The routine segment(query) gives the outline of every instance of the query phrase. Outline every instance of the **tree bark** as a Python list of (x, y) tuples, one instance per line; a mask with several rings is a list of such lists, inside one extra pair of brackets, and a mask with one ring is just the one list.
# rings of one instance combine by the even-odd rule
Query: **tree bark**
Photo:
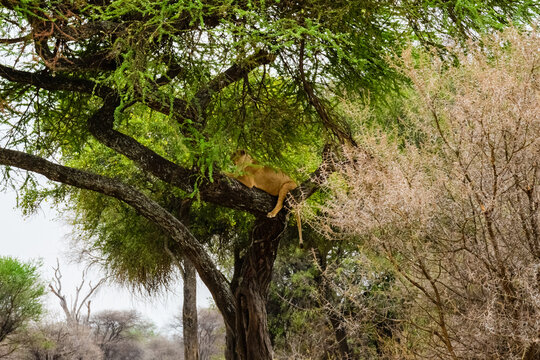
[[(178, 262), (178, 266), (182, 266), (183, 288), (183, 298), (182, 319), (184, 347), (184, 360), (199, 360), (198, 322), (196, 282), (197, 278), (197, 274), (196, 269), (193, 264), (188, 258), (183, 258), (183, 265)], [(191, 224), (190, 217), (190, 211), (192, 202), (189, 198), (181, 201), (178, 214), (180, 220), (185, 226), (189, 228)]]
[(198, 325), (197, 303), (196, 296), (196, 269), (188, 259), (184, 259), (184, 266), (183, 291), (183, 310), (182, 314), (184, 346), (184, 360), (199, 360)]
[(348, 337), (347, 332), (344, 326), (344, 320), (341, 315), (329, 313), (327, 315), (332, 326), (338, 347), (339, 354), (341, 359), (347, 360), (351, 360), (355, 359), (355, 358), (348, 345)]
[(236, 360), (241, 359), (237, 356), (236, 345), (237, 340), (236, 332), (237, 331), (226, 324), (225, 348), (225, 359), (228, 360)]
[(271, 219), (264, 217), (257, 218), (252, 231), (251, 245), (247, 250), (246, 256), (242, 257), (240, 275), (237, 283), (233, 282), (236, 305), (236, 354), (238, 359), (247, 360), (261, 360), (272, 359), (272, 347), (268, 329), (266, 308), (269, 285), (271, 280), (273, 265), (276, 257), (280, 236), (286, 226), (284, 214), (275, 219)]

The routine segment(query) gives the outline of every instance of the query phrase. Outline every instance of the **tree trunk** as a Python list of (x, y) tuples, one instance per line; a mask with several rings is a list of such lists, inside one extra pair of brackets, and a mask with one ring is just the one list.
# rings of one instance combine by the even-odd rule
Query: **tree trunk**
[(236, 358), (244, 360), (272, 360), (272, 349), (267, 322), (267, 314), (266, 309), (268, 290), (279, 243), (279, 238), (285, 227), (285, 220), (283, 215), (275, 219), (269, 219), (265, 217), (259, 217), (256, 221), (252, 232), (251, 245), (242, 260), (242, 264), (237, 284), (233, 283), (236, 305)]
[(196, 272), (195, 268), (189, 260), (184, 259), (183, 297), (183, 314), (182, 318), (183, 324), (184, 352), (184, 360), (198, 360), (199, 356), (198, 331), (197, 306), (196, 299)]
[[(183, 298), (182, 321), (183, 329), (184, 351), (184, 360), (199, 360), (198, 325), (197, 300), (196, 290), (197, 272), (195, 267), (189, 259), (184, 258), (182, 271), (183, 277)], [(192, 201), (189, 199), (183, 199), (179, 205), (179, 219), (189, 228), (191, 223), (190, 218), (190, 212)]]
[(226, 323), (226, 336), (225, 341), (226, 339), (225, 352), (225, 359), (228, 360), (236, 360), (240, 359), (237, 354), (236, 347), (236, 338), (237, 338), (235, 329), (230, 328)]
[(341, 359), (351, 360), (355, 358), (348, 345), (347, 338), (348, 340), (347, 332), (343, 325), (344, 321), (342, 316), (334, 314), (328, 314), (329, 320), (332, 326), (338, 347), (339, 354)]

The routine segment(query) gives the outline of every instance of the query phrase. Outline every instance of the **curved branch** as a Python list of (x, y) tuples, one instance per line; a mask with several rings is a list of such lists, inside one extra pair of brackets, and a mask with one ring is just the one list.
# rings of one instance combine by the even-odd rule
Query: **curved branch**
[(234, 64), (226, 70), (212, 79), (205, 88), (199, 90), (195, 96), (198, 100), (199, 106), (203, 109), (205, 109), (209, 103), (213, 94), (219, 92), (231, 84), (243, 78), (256, 68), (262, 65), (270, 64), (276, 59), (276, 55), (268, 53), (264, 50), (260, 50), (242, 61)]
[[(88, 121), (90, 133), (101, 143), (133, 161), (143, 170), (150, 173), (159, 179), (179, 188), (188, 193), (193, 192), (198, 174), (197, 170), (189, 170), (178, 165), (156, 153), (131, 137), (113, 129), (114, 113), (120, 102), (116, 95), (107, 96), (103, 105)], [(275, 201), (272, 196), (258, 189), (249, 189), (237, 181), (219, 174), (213, 177), (213, 182), (206, 181), (199, 185), (200, 199), (223, 206), (257, 214), (261, 214), (270, 210)]]
[(102, 97), (107, 94), (111, 93), (111, 89), (105, 86), (97, 84), (92, 81), (59, 74), (52, 76), (46, 71), (37, 72), (35, 73), (19, 70), (0, 64), (0, 77), (10, 81), (34, 86), (38, 88), (53, 91), (69, 91), (90, 94), (94, 94)]
[(178, 243), (182, 251), (190, 260), (196, 268), (202, 279), (212, 294), (216, 304), (227, 321), (234, 325), (235, 302), (227, 280), (224, 276), (216, 267), (204, 247), (179, 220), (154, 201), (132, 187), (125, 184), (118, 180), (76, 169), (56, 164), (36, 156), (13, 150), (0, 148), (0, 164), (14, 167), (41, 174), (51, 180), (83, 189), (92, 190), (113, 197), (126, 203), (131, 206), (140, 214), (156, 224), (169, 234), (172, 239)]

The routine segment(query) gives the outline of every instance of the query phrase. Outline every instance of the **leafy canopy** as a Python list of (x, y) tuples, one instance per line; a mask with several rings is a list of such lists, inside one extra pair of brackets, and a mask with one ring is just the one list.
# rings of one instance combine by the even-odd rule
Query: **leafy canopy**
[(28, 321), (37, 319), (42, 314), (42, 297), (45, 293), (45, 288), (39, 276), (38, 269), (38, 265), (31, 263), (25, 263), (10, 257), (0, 257), (0, 343), (9, 335), (13, 333), (25, 325)]

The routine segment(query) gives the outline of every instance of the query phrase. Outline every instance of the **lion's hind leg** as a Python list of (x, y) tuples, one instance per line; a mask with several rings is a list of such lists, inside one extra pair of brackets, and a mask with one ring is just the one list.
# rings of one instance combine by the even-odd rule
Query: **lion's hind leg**
[(268, 217), (271, 218), (275, 217), (279, 211), (283, 208), (283, 203), (286, 196), (288, 192), (296, 188), (298, 186), (292, 181), (283, 184), (280, 189), (279, 192), (278, 196), (278, 200), (275, 207), (272, 211), (267, 214)]

